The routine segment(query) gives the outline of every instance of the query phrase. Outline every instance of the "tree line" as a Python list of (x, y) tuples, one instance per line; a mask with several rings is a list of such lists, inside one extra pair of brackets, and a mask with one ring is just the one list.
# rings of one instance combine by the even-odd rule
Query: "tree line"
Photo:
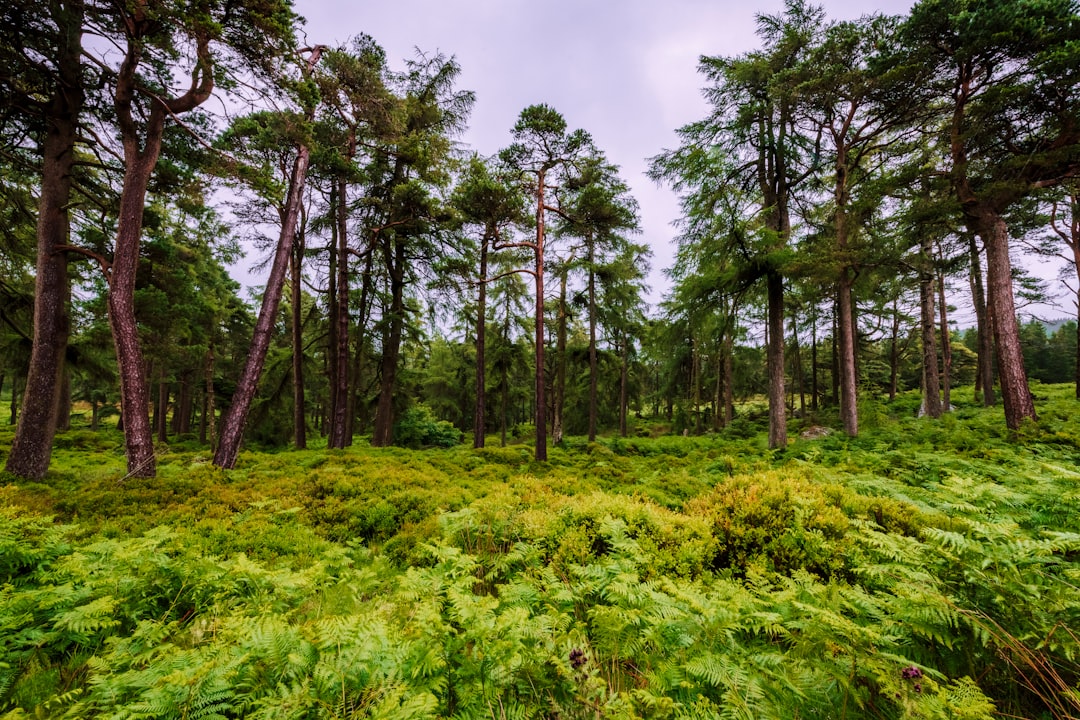
[[(459, 147), (475, 96), (456, 85), (460, 68), (452, 57), (419, 53), (396, 71), (375, 39), (361, 34), (339, 47), (300, 44), (301, 19), (281, 0), (113, 3), (17, 0), (4, 8), (2, 142), (2, 366), (17, 426), (6, 469), (19, 477), (44, 477), (57, 427), (69, 423), (74, 401), (88, 405), (91, 425), (114, 411), (123, 430), (129, 476), (155, 475), (155, 446), (173, 435), (209, 443), (220, 468), (234, 467), (243, 441), (305, 447), (313, 430), (339, 449), (365, 434), (376, 447), (393, 443), (395, 423), (418, 401), (483, 444), (488, 433), (529, 435), (539, 461), (566, 434), (628, 433), (630, 412), (668, 416), (681, 430), (719, 429), (733, 422), (735, 398), (767, 397), (770, 446), (785, 446), (788, 418), (835, 405), (845, 432), (858, 434), (860, 396), (922, 386), (925, 412), (934, 417), (950, 407), (951, 383), (973, 380), (983, 402), (1001, 400), (1009, 429), (1036, 418), (1028, 382), (1039, 337), (1020, 328), (1017, 303), (1030, 288), (1009, 255), (1023, 244), (1076, 270), (1080, 249), (1077, 204), (1080, 134), (1076, 98), (1080, 18), (1073, 1), (922, 0), (907, 17), (872, 16), (838, 23), (804, 0), (758, 18), (759, 49), (739, 56), (701, 58), (709, 115), (678, 130), (681, 144), (652, 158), (650, 176), (678, 191), (683, 207), (671, 290), (656, 313), (644, 301), (648, 257), (631, 188), (589, 134), (543, 103), (523, 109), (502, 151), (486, 158)], [(241, 239), (258, 249), (266, 264), (266, 285), (247, 299), (225, 269), (238, 259)], [(950, 330), (946, 283), (968, 284), (977, 321), (971, 343)], [(1063, 338), (1080, 391), (1075, 334)]]

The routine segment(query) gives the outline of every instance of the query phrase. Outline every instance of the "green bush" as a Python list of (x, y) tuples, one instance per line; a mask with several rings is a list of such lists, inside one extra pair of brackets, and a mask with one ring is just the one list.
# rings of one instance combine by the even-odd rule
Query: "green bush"
[(450, 422), (438, 420), (428, 406), (421, 404), (408, 408), (394, 427), (394, 443), (400, 446), (413, 449), (436, 447), (448, 448), (460, 444), (463, 439), (463, 433), (453, 426)]

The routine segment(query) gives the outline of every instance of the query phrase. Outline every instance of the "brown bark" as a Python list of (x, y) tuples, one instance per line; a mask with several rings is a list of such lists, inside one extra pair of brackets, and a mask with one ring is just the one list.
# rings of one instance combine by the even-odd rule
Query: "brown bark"
[(564, 427), (564, 420), (563, 415), (565, 400), (565, 391), (567, 364), (566, 350), (567, 330), (566, 294), (567, 286), (567, 271), (564, 266), (559, 277), (560, 287), (556, 333), (555, 375), (553, 392), (552, 415), (552, 437), (553, 443), (558, 444), (563, 441)]
[(389, 446), (393, 441), (394, 395), (405, 316), (404, 292), (405, 278), (405, 249), (402, 241), (392, 241), (393, 247), (384, 246), (384, 255), (390, 283), (391, 302), (388, 311), (388, 326), (383, 339), (383, 350), (380, 366), (381, 382), (371, 444), (376, 447)]
[[(920, 323), (923, 348), (923, 408), (926, 415), (932, 418), (939, 418), (942, 413), (940, 393), (940, 381), (936, 341), (936, 330), (935, 325), (933, 275), (930, 271), (924, 269), (920, 281)], [(924, 261), (928, 261), (928, 256), (924, 255)]]
[(621, 437), (626, 437), (628, 433), (628, 425), (627, 421), (628, 409), (628, 351), (629, 339), (624, 332), (620, 342), (620, 386), (619, 395), (619, 432)]
[(343, 177), (338, 179), (336, 223), (337, 221), (337, 276), (336, 287), (337, 291), (333, 356), (334, 371), (331, 375), (332, 411), (328, 441), (328, 448), (344, 448), (347, 443), (347, 418), (349, 391), (349, 308), (347, 206), (347, 182)]
[(293, 405), (293, 437), (295, 449), (302, 450), (307, 448), (305, 383), (303, 365), (303, 320), (302, 297), (302, 260), (305, 248), (305, 238), (302, 228), (297, 234), (293, 251), (290, 258), (291, 320)]
[(898, 298), (893, 301), (892, 324), (890, 336), (891, 340), (890, 345), (890, 374), (889, 397), (890, 401), (895, 399), (898, 388), (899, 344), (898, 344), (900, 324), (899, 301)]
[[(219, 468), (230, 469), (235, 467), (248, 415), (259, 381), (271, 340), (286, 277), (292, 256), (301, 210), (304, 189), (310, 158), (310, 149), (305, 143), (299, 143), (290, 177), (279, 237), (247, 357), (232, 400), (222, 420), (221, 433), (213, 461)], [(323, 46), (314, 46), (308, 55), (306, 68), (309, 75), (317, 63), (323, 50)], [(308, 111), (308, 121), (312, 118), (313, 110)]]
[(971, 284), (976, 317), (978, 348), (977, 354), (978, 362), (976, 384), (976, 401), (981, 399), (985, 407), (989, 407), (995, 405), (993, 350), (991, 324), (982, 280), (981, 257), (975, 234), (969, 233), (969, 248), (971, 264)]
[[(58, 397), (70, 329), (70, 289), (66, 255), (57, 248), (68, 244), (70, 228), (69, 211), (78, 121), (84, 100), (80, 74), (80, 64), (83, 3), (76, 1), (68, 4), (50, 3), (50, 8), (59, 30), (57, 53), (57, 82), (47, 105), (36, 232), (37, 247), (34, 310), (34, 333), (23, 404), (5, 470), (19, 477), (41, 480), (47, 472), (56, 428)], [(16, 415), (16, 384), (13, 377), (12, 391), (13, 423)]]
[(486, 408), (486, 303), (488, 251), (490, 240), (494, 235), (494, 228), (489, 225), (481, 242), (479, 264), (479, 276), (477, 304), (477, 318), (475, 332), (476, 363), (475, 376), (475, 402), (473, 423), (474, 447), (478, 449), (485, 447)]
[(122, 142), (125, 167), (108, 295), (109, 318), (118, 362), (128, 471), (128, 476), (154, 477), (156, 473), (152, 430), (149, 420), (149, 388), (144, 369), (134, 308), (134, 294), (146, 192), (160, 152), (165, 124), (168, 118), (193, 110), (209, 98), (214, 86), (214, 66), (209, 47), (209, 37), (205, 34), (195, 37), (196, 67), (189, 90), (177, 98), (153, 98), (141, 132), (136, 118), (135, 98), (142, 91), (137, 75), (145, 47), (144, 33), (153, 32), (152, 23), (147, 22), (142, 8), (137, 8), (131, 22), (125, 57), (117, 74), (114, 101)]
[(784, 283), (782, 275), (777, 270), (772, 270), (767, 273), (768, 323), (768, 333), (767, 362), (769, 382), (769, 445), (771, 449), (784, 448), (787, 444), (785, 401), (784, 328)]
[(1025, 420), (1036, 420), (1037, 417), (1024, 366), (1013, 294), (1007, 227), (1001, 215), (987, 207), (973, 208), (969, 205), (965, 210), (965, 215), (976, 215), (978, 230), (987, 252), (987, 282), (996, 358), (1003, 405), (1007, 427), (1011, 430), (1019, 429)]
[(593, 240), (591, 236), (586, 241), (589, 255), (588, 260), (589, 273), (588, 278), (589, 336), (589, 398), (588, 421), (588, 436), (589, 442), (594, 442), (596, 438), (598, 415), (598, 357), (596, 333), (596, 300), (595, 253)]
[(545, 194), (545, 172), (542, 170), (537, 173), (537, 195), (535, 257), (535, 388), (535, 448), (534, 457), (536, 461), (547, 461), (546, 410), (544, 367), (544, 264), (545, 214), (544, 198)]
[(943, 410), (948, 413), (951, 409), (951, 373), (952, 361), (951, 340), (948, 325), (948, 317), (946, 301), (944, 275), (939, 273), (937, 280), (939, 299), (940, 327), (941, 337)]

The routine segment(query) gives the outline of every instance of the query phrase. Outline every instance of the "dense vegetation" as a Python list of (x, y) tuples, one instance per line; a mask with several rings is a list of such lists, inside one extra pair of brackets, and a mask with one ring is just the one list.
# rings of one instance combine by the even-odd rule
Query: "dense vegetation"
[[(1080, 370), (1077, 320), (1021, 318), (1024, 306), (1060, 292), (1017, 267), (1014, 258), (1056, 259), (1079, 312), (1080, 207), (1080, 10), (1077, 0), (920, 0), (907, 16), (836, 22), (804, 0), (758, 18), (756, 51), (701, 59), (707, 116), (679, 129), (677, 148), (651, 148), (649, 176), (678, 192), (677, 260), (659, 308), (645, 303), (649, 258), (632, 189), (592, 136), (543, 103), (525, 107), (491, 156), (463, 153), (458, 141), (475, 102), (453, 57), (420, 53), (395, 69), (375, 39), (360, 33), (341, 46), (299, 45), (303, 22), (287, 0), (10, 0), (0, 17), (0, 393), (11, 405), (0, 439), (0, 712), (3, 718), (911, 718), (1080, 718)], [(245, 248), (266, 262), (266, 285), (245, 295), (229, 274)]]
[(1069, 386), (1035, 386), (1040, 418), (1018, 444), (1007, 438), (995, 413), (966, 400), (942, 421), (916, 417), (917, 393), (864, 408), (864, 433), (797, 439), (784, 451), (768, 452), (764, 414), (741, 406), (735, 432), (687, 438), (667, 435), (667, 427), (639, 422), (636, 437), (570, 438), (538, 464), (526, 443), (501, 448), (408, 450), (355, 445), (349, 449), (243, 453), (234, 471), (221, 472), (195, 444), (174, 446), (160, 457), (158, 479), (126, 479), (121, 436), (80, 427), (59, 435), (55, 469), (45, 482), (7, 485), (0, 493), (0, 703), (9, 718), (449, 717), (1068, 718), (1080, 713), (1080, 472), (1080, 426)]

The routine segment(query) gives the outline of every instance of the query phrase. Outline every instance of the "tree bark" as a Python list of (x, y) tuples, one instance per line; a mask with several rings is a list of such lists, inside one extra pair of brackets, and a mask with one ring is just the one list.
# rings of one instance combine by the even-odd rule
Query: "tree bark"
[(295, 239), (295, 244), (290, 260), (291, 319), (293, 406), (293, 437), (295, 449), (302, 450), (307, 448), (305, 382), (303, 356), (302, 261), (305, 249), (305, 234), (301, 228)]
[[(44, 138), (36, 236), (37, 247), (34, 310), (34, 334), (23, 405), (6, 465), (6, 471), (23, 478), (41, 480), (48, 470), (56, 427), (58, 397), (70, 329), (70, 288), (66, 256), (58, 248), (69, 243), (70, 225), (69, 210), (79, 115), (84, 103), (80, 59), (84, 5), (80, 0), (66, 4), (52, 1), (50, 8), (59, 32), (57, 52), (57, 82), (48, 103)], [(16, 386), (13, 375), (12, 406), (16, 404)]]
[(767, 361), (769, 384), (769, 449), (785, 448), (787, 444), (785, 401), (784, 328), (784, 283), (782, 275), (776, 270), (770, 270), (767, 274), (768, 324), (768, 333)]
[[(248, 414), (256, 391), (272, 336), (283, 289), (286, 272), (291, 259), (310, 156), (310, 149), (301, 143), (293, 165), (281, 231), (246, 361), (231, 402), (222, 423), (220, 440), (214, 456), (214, 464), (225, 469), (234, 469), (242, 440)], [(317, 60), (318, 52), (316, 48), (308, 62), (310, 67)]]
[(335, 320), (336, 330), (334, 334), (335, 344), (333, 351), (334, 371), (331, 375), (333, 382), (331, 389), (333, 397), (331, 404), (333, 410), (327, 447), (342, 449), (347, 445), (346, 431), (348, 426), (347, 418), (349, 391), (349, 312), (347, 182), (343, 177), (338, 179), (337, 204), (336, 220), (337, 224), (337, 278), (336, 287), (337, 291)]
[[(942, 411), (940, 393), (940, 382), (937, 351), (934, 305), (934, 274), (928, 269), (923, 269), (920, 284), (920, 323), (923, 348), (923, 408), (925, 415), (934, 418), (940, 418)], [(924, 254), (923, 261), (929, 263), (929, 256)]]
[(378, 447), (389, 446), (392, 442), (394, 414), (394, 395), (405, 316), (404, 294), (405, 258), (405, 249), (402, 241), (392, 241), (393, 247), (384, 247), (384, 253), (390, 284), (391, 301), (388, 311), (388, 327), (383, 339), (383, 352), (380, 365), (381, 380), (379, 397), (372, 437), (372, 445)]
[(986, 408), (995, 405), (993, 349), (991, 322), (983, 285), (981, 262), (981, 254), (978, 247), (975, 233), (969, 233), (969, 247), (971, 267), (971, 284), (976, 317), (978, 345), (978, 371), (976, 387), (976, 401), (981, 400)]
[(587, 240), (589, 273), (588, 278), (589, 334), (589, 389), (588, 434), (589, 442), (594, 442), (596, 438), (598, 415), (598, 357), (596, 333), (596, 281), (594, 265), (595, 259), (595, 253), (593, 239), (590, 231), (590, 236)]
[(544, 199), (545, 193), (545, 172), (542, 170), (537, 173), (537, 195), (535, 257), (535, 387), (535, 460), (543, 462), (547, 460), (546, 414), (544, 351), (544, 263), (545, 213)]
[(937, 280), (939, 297), (940, 328), (941, 336), (943, 407), (943, 412), (948, 412), (952, 409), (951, 400), (951, 374), (952, 360), (951, 341), (948, 323), (948, 316), (945, 291), (945, 279), (943, 274), (939, 272)]
[(567, 279), (567, 271), (564, 266), (559, 277), (560, 287), (556, 333), (555, 375), (553, 393), (552, 434), (553, 443), (558, 444), (563, 441), (564, 426), (563, 410), (564, 412), (567, 362), (566, 354), (567, 324), (566, 299)]
[(990, 313), (992, 317), (994, 344), (1006, 424), (1010, 430), (1018, 430), (1026, 420), (1038, 420), (1024, 367), (1013, 293), (1007, 229), (1004, 220), (995, 210), (985, 206), (978, 208), (965, 207), (965, 215), (975, 214), (977, 229), (986, 249)]
[(478, 295), (477, 300), (477, 313), (475, 346), (476, 350), (475, 386), (475, 402), (473, 424), (474, 448), (479, 449), (485, 447), (486, 413), (486, 302), (488, 251), (490, 240), (494, 235), (494, 227), (488, 226), (480, 246)]

